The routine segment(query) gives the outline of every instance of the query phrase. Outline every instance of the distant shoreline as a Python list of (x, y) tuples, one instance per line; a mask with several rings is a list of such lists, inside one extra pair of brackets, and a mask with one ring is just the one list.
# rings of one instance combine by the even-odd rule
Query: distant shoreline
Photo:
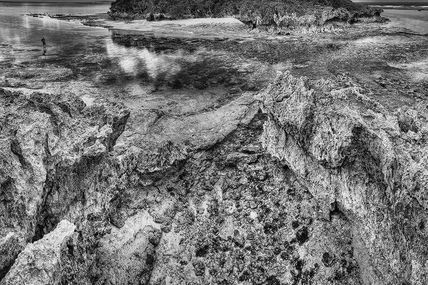
[(377, 8), (388, 9), (392, 9), (411, 10), (428, 10), (428, 1), (424, 2), (404, 2), (406, 3), (401, 2), (381, 1), (374, 2), (364, 1), (362, 2), (358, 2), (356, 3), (367, 5), (371, 7)]
[(370, 7), (377, 8), (385, 9), (402, 10), (419, 10), (417, 11), (424, 10), (428, 10), (428, 5), (417, 6), (401, 5), (369, 5)]

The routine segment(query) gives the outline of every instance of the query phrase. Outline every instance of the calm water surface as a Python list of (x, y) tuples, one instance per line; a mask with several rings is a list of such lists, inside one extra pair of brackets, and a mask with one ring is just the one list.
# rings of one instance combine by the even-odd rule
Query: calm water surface
[[(48, 17), (34, 17), (25, 15), (31, 13), (65, 14), (82, 15), (105, 13), (109, 10), (109, 4), (86, 5), (78, 4), (21, 4), (0, 2), (0, 61), (9, 61), (16, 63), (53, 58), (57, 58), (66, 60), (77, 55), (90, 55), (96, 53), (101, 53), (113, 59), (118, 68), (129, 74), (136, 74), (140, 68), (145, 68), (149, 74), (156, 74), (166, 68), (171, 69), (179, 69), (174, 62), (179, 58), (189, 56), (179, 53), (166, 55), (152, 52), (146, 49), (139, 49), (127, 48), (114, 44), (111, 39), (110, 31), (104, 28), (85, 26), (77, 22), (56, 20)], [(386, 10), (384, 16), (394, 18), (394, 23), (417, 31), (421, 33), (428, 33), (428, 11)], [(48, 56), (43, 58), (41, 39), (45, 37), (48, 47)]]
[(25, 15), (29, 13), (68, 14), (79, 15), (102, 13), (108, 11), (110, 5), (87, 5), (27, 4), (0, 3), (0, 43), (3, 47), (8, 46), (10, 51), (6, 54), (5, 48), (0, 50), (0, 60), (7, 58), (12, 56), (16, 61), (24, 61), (37, 58), (41, 56), (41, 38), (46, 38), (48, 49), (48, 56), (60, 56), (65, 58), (76, 53), (89, 53), (95, 42), (100, 40), (109, 38), (110, 34), (108, 30), (101, 28), (86, 27), (76, 22), (61, 21), (44, 17), (39, 18)]
[(389, 9), (385, 9), (383, 14), (381, 15), (390, 19), (391, 19), (390, 25), (403, 28), (406, 28), (416, 33), (424, 34), (428, 34), (428, 10), (424, 10), (420, 11), (416, 10), (411, 10)]
[[(47, 17), (40, 17), (26, 16), (30, 13), (39, 14), (90, 15), (108, 12), (109, 4), (99, 5), (78, 5), (70, 4), (66, 5), (56, 4), (17, 4), (0, 2), (0, 62), (11, 62), (15, 64), (26, 62), (40, 62), (53, 59), (63, 63), (84, 56), (105, 56), (111, 60), (110, 69), (114, 70), (119, 69), (125, 74), (136, 76), (142, 70), (147, 73), (149, 77), (156, 77), (159, 73), (172, 72), (176, 72), (179, 68), (175, 62), (180, 59), (190, 57), (180, 51), (166, 54), (157, 53), (144, 49), (129, 48), (115, 44), (112, 40), (110, 31), (104, 28), (84, 26), (78, 22), (58, 20)], [(47, 42), (47, 56), (42, 56), (42, 44), (41, 40), (44, 36)], [(2, 72), (0, 69), (0, 77)]]

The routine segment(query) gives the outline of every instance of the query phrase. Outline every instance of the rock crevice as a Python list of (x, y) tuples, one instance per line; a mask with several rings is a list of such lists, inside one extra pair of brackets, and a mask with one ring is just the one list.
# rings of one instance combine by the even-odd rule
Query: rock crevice
[[(426, 163), (413, 163), (409, 156), (411, 150), (421, 151), (419, 142), (404, 145), (398, 116), (389, 113), (380, 105), (375, 106), (368, 96), (362, 94), (363, 90), (354, 88), (342, 88), (339, 81), (334, 83), (323, 80), (311, 84), (306, 79), (297, 79), (287, 73), (281, 75), (264, 93), (264, 109), (269, 117), (264, 130), (264, 144), (268, 152), (290, 167), (312, 194), (326, 205), (337, 203), (352, 225), (355, 253), (361, 269), (362, 279), (365, 284), (396, 284), (413, 280), (425, 280), (426, 248), (423, 243), (426, 234), (414, 220), (426, 220), (425, 209), (414, 197), (416, 191), (420, 193), (418, 185), (426, 185)], [(426, 124), (426, 111), (421, 113), (414, 111), (419, 115), (418, 124)], [(420, 136), (425, 137), (427, 133), (423, 131)]]
[[(140, 121), (120, 105), (107, 102), (88, 106), (72, 95), (64, 97), (36, 93), (29, 95), (0, 90), (0, 100), (5, 111), (0, 116), (2, 131), (0, 139), (0, 208), (0, 270), (3, 284), (13, 284), (21, 277), (42, 284), (160, 284), (189, 284), (252, 282), (259, 284), (398, 284), (411, 280), (415, 285), (426, 282), (426, 213), (427, 160), (425, 143), (428, 135), (426, 105), (403, 107), (393, 113), (372, 98), (372, 94), (342, 76), (332, 80), (312, 80), (295, 77), (287, 72), (278, 74), (278, 78), (259, 94), (245, 93), (218, 109), (191, 115), (184, 124), (164, 117), (141, 132), (134, 131)], [(35, 271), (29, 258), (35, 251), (41, 264)], [(196, 128), (188, 128), (193, 123), (202, 121)], [(182, 131), (177, 135), (176, 125)]]

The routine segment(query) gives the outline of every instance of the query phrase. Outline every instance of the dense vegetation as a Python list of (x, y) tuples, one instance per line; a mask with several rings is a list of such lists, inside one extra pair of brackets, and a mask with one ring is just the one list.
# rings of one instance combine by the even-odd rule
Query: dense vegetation
[(288, 23), (290, 16), (297, 18), (310, 15), (313, 18), (305, 20), (312, 22), (321, 22), (321, 24), (326, 21), (326, 13), (329, 13), (328, 18), (345, 21), (349, 21), (356, 17), (375, 15), (377, 12), (364, 6), (354, 3), (349, 0), (118, 0), (112, 4), (110, 15), (113, 17), (117, 17), (121, 18), (126, 17), (146, 17), (153, 19), (156, 17), (180, 18), (199, 17), (215, 17), (234, 16), (246, 22), (255, 22), (268, 25), (275, 24), (280, 25), (281, 22)]

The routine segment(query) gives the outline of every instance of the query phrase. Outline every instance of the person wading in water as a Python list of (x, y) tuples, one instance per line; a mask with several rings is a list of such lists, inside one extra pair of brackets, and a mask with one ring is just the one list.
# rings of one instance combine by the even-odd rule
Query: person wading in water
[(41, 39), (41, 41), (43, 45), (43, 55), (46, 55), (47, 50), (46, 41), (44, 37)]

